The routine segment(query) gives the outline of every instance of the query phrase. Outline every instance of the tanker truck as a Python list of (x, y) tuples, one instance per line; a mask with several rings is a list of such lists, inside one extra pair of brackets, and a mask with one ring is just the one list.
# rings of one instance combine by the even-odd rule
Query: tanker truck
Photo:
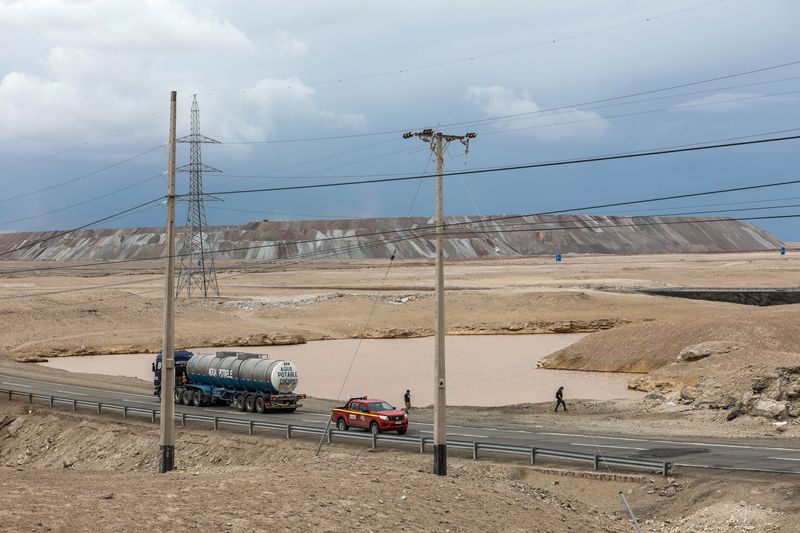
[[(241, 411), (261, 413), (268, 412), (293, 412), (302, 405), (298, 402), (307, 396), (294, 393), (300, 377), (297, 369), (291, 362), (264, 358), (259, 354), (223, 351), (215, 354), (194, 354), (190, 352), (176, 352), (175, 379), (175, 402), (198, 407), (206, 405), (233, 404)], [(160, 398), (161, 372), (161, 353), (153, 364), (155, 392)]]

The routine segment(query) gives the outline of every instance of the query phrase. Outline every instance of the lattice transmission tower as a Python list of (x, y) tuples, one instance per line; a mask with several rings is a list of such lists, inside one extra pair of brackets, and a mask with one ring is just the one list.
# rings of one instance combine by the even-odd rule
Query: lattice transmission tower
[(181, 248), (179, 253), (180, 263), (176, 293), (177, 297), (186, 289), (186, 296), (190, 298), (195, 289), (202, 291), (202, 297), (219, 296), (219, 292), (213, 259), (212, 248), (206, 229), (207, 225), (204, 205), (205, 201), (219, 201), (220, 199), (204, 193), (202, 176), (206, 172), (221, 172), (220, 170), (202, 163), (201, 154), (201, 144), (220, 142), (200, 134), (199, 111), (196, 95), (194, 95), (191, 110), (191, 134), (176, 140), (181, 143), (190, 143), (190, 157), (189, 164), (178, 168), (177, 172), (189, 172), (189, 194), (179, 200), (188, 203), (187, 223)]

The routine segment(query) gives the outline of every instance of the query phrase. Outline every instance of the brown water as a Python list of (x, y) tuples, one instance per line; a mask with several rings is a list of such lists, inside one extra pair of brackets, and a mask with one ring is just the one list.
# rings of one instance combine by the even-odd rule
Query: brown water
[[(494, 406), (552, 400), (558, 386), (565, 386), (565, 399), (576, 398), (600, 400), (641, 397), (640, 393), (628, 390), (626, 386), (630, 374), (598, 373), (537, 369), (535, 364), (539, 358), (565, 347), (582, 338), (585, 334), (545, 334), (547, 335), (448, 336), (446, 342), (447, 404), (453, 405)], [(226, 349), (268, 354), (272, 359), (286, 359), (296, 364), (300, 371), (300, 385), (297, 391), (318, 398), (343, 398), (366, 395), (402, 405), (402, 395), (407, 388), (412, 390), (412, 404), (424, 406), (433, 403), (433, 367), (434, 337), (408, 339), (336, 340), (311, 342), (301, 345), (261, 347), (231, 347)], [(109, 355), (54, 358), (43, 365), (76, 372), (129, 376), (152, 381), (151, 362), (155, 359), (152, 354), (134, 355)], [(195, 348), (195, 352), (212, 353), (221, 348)], [(352, 367), (345, 382), (345, 377), (352, 361)]]

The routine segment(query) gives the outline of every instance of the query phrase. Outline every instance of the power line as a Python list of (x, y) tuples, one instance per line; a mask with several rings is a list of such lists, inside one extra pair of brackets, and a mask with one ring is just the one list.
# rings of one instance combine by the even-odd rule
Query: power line
[[(446, 176), (467, 175), (550, 167), (606, 161), (646, 157), (679, 153), (702, 151), (714, 149), (762, 144), (800, 139), (799, 135), (713, 144), (697, 143), (703, 146), (693, 146), (673, 147), (634, 152), (593, 156), (573, 159), (484, 168), (449, 172), (442, 174)], [(266, 192), (273, 192), (360, 185), (369, 184), (384, 183), (433, 178), (435, 175), (426, 174), (422, 175), (364, 180), (359, 180), (279, 187), (221, 191), (216, 191), (209, 193), (217, 196)]]
[(46, 156), (39, 157), (18, 163), (17, 164), (0, 168), (0, 172), (5, 172), (13, 169), (54, 158), (77, 148), (80, 148), (89, 144), (94, 140), (101, 139), (124, 130), (149, 118), (154, 118), (158, 116), (158, 113), (152, 113), (149, 117), (139, 118), (128, 123), (113, 130), (108, 131), (104, 133), (90, 138), (80, 143), (76, 144), (60, 149), (56, 152)]
[[(746, 221), (800, 218), (800, 213), (795, 214), (748, 217), (658, 221), (622, 224), (555, 226), (548, 227), (502, 228), (483, 230), (460, 231), (449, 233), (453, 236), (482, 235), (493, 233), (545, 232), (558, 231), (593, 231), (597, 229), (611, 229), (637, 227), (668, 226), (682, 224), (710, 224), (728, 221)], [(396, 237), (392, 239), (378, 239), (362, 243), (356, 243), (328, 250), (318, 250), (295, 256), (304, 258), (292, 264), (299, 264), (322, 257), (332, 257), (351, 250), (356, 250), (421, 238), (431, 237), (433, 227), (428, 227), (424, 233), (417, 229), (398, 230), (417, 234)], [(18, 299), (78, 292), (150, 282), (155, 279), (143, 279), (145, 280), (132, 281), (89, 287), (74, 288), (47, 292), (0, 297), (0, 300)], [(48, 270), (60, 270), (68, 267), (56, 267), (47, 269), (31, 269), (3, 272), (3, 274)], [(220, 269), (221, 271), (236, 272), (248, 267), (246, 263), (233, 267)], [(113, 262), (97, 263), (106, 265), (127, 262), (143, 261), (146, 259), (133, 259)], [(293, 243), (289, 242), (244, 248), (249, 249), (279, 246)], [(261, 268), (258, 272), (285, 268), (287, 264), (283, 263), (267, 269)], [(349, 239), (365, 236), (338, 237), (320, 240), (336, 240)], [(754, 251), (766, 251), (764, 250), (737, 250), (737, 252)], [(162, 290), (158, 288), (140, 294)], [(555, 223), (541, 222), (532, 224), (551, 224)], [(259, 265), (251, 261), (254, 267)]]
[(376, 217), (359, 217), (348, 215), (334, 215), (320, 214), (296, 213), (253, 210), (208, 206), (207, 209), (222, 211), (236, 212), (262, 215), (273, 215), (299, 217), (308, 217), (312, 219), (353, 219), (371, 219)]
[(3, 226), (47, 216), (65, 211), (84, 205), (91, 203), (97, 200), (111, 196), (138, 186), (163, 176), (163, 173), (159, 173), (132, 184), (95, 197), (54, 210), (9, 221), (0, 222), (0, 226)]
[[(446, 228), (454, 228), (491, 222), (511, 220), (537, 216), (570, 213), (600, 209), (666, 201), (678, 199), (697, 197), (763, 189), (800, 184), (800, 179), (795, 179), (729, 188), (671, 195), (609, 203), (574, 207), (562, 209), (516, 215), (508, 215), (489, 217), (474, 221), (454, 222), (444, 224)], [(330, 237), (279, 242), (259, 245), (216, 250), (217, 255), (225, 253), (300, 244), (321, 243), (330, 241), (379, 236), (390, 234), (413, 233), (412, 238), (417, 238), (417, 234), (430, 229), (435, 229), (434, 224), (415, 228), (402, 228), (394, 230), (382, 231), (339, 237)], [(163, 259), (160, 255), (152, 257), (107, 261), (76, 265), (68, 265), (47, 268), (43, 267), (11, 270), (2, 271), (3, 275), (52, 270), (63, 270), (93, 266), (148, 261)]]
[[(473, 125), (490, 122), (571, 110), (576, 108), (619, 101), (639, 96), (643, 96), (740, 77), (800, 65), (800, 60), (792, 61), (744, 71), (652, 89), (624, 94), (551, 107), (528, 112), (499, 115), (478, 119), (437, 124), (437, 127), (448, 127)], [(224, 142), (221, 144), (271, 144), (327, 141), (396, 134), (421, 128), (403, 128), (356, 134), (302, 138), (277, 139), (256, 141), (236, 141)], [(764, 84), (796, 80), (796, 76), (775, 80), (771, 80), (738, 86), (715, 88), (699, 92), (634, 101), (629, 104), (641, 103), (668, 98), (698, 94), (715, 91), (732, 89)], [(622, 103), (614, 105), (628, 105), (628, 103)], [(597, 106), (596, 109), (609, 106)]]
[[(636, 111), (614, 115), (603, 116), (599, 115), (595, 117), (581, 119), (564, 122), (556, 122), (548, 124), (543, 124), (518, 128), (491, 131), (491, 132), (482, 133), (483, 136), (504, 134), (535, 129), (555, 127), (595, 121), (636, 116), (666, 112), (672, 112), (731, 103), (769, 98), (799, 93), (800, 89), (797, 90), (787, 91), (762, 95), (754, 95), (717, 101), (680, 105), (667, 108), (652, 109)], [(543, 117), (527, 117), (530, 118), (547, 118), (555, 115), (546, 115)]]
[[(638, 19), (605, 27), (569, 35), (553, 39), (549, 39), (526, 45), (494, 51), (462, 58), (378, 73), (339, 78), (303, 84), (304, 87), (314, 87), (340, 84), (357, 81), (361, 81), (403, 74), (465, 63), (496, 56), (514, 53), (539, 47), (553, 45), (563, 41), (576, 39), (599, 34), (676, 15), (728, 1), (730, 0), (715, 0), (703, 4)], [(203, 95), (214, 96), (237, 94), (245, 94), (253, 92), (262, 92), (292, 89), (297, 88), (292, 85), (273, 87), (259, 90), (249, 89), (203, 93)]]
[(21, 245), (17, 247), (0, 253), (0, 257), (26, 249), (63, 236), (115, 218), (121, 215), (132, 212), (141, 208), (155, 203), (161, 201), (164, 197), (159, 197), (152, 200), (139, 204), (135, 206), (98, 219), (78, 227), (69, 230), (58, 232), (48, 237), (35, 241)]
[(68, 185), (119, 166), (143, 156), (154, 151), (162, 148), (163, 144), (148, 149), (144, 151), (114, 163), (82, 175), (36, 190), (2, 199), (0, 199), (0, 203), (3, 203), (27, 197)]
[[(650, 208), (646, 211), (626, 212), (627, 214), (620, 216), (632, 216), (632, 213), (642, 213), (646, 215), (653, 211), (662, 211), (676, 209), (684, 209), (708, 207), (714, 207), (736, 205), (747, 205), (770, 202), (800, 199), (800, 196), (791, 196), (789, 197), (784, 197), (768, 199), (731, 202), (717, 203), (704, 204), (684, 206), (673, 206), (657, 208)], [(602, 213), (594, 213), (597, 214), (604, 214)]]

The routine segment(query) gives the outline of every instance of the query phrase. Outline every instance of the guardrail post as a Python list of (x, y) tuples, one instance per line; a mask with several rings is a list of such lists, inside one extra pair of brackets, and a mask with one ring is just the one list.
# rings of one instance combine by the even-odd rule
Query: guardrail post
[(377, 433), (372, 433), (372, 449), (376, 449), (377, 447)]
[(75, 411), (77, 410), (77, 400), (73, 399), (72, 402), (72, 410)]
[(289, 424), (287, 424), (286, 429), (286, 437), (287, 439), (291, 439), (291, 425)]
[(672, 464), (668, 462), (664, 462), (663, 465), (663, 472), (662, 470), (663, 476), (668, 476), (671, 468)]
[(102, 403), (100, 402), (98, 402), (97, 407), (97, 413), (99, 416), (102, 412)]
[(8, 390), (8, 398), (10, 402), (12, 399), (13, 392), (12, 390)]
[(327, 444), (331, 444), (332, 442), (332, 436), (333, 428), (328, 428), (327, 435)]
[(186, 426), (186, 413), (182, 412), (181, 415), (181, 426), (184, 427)]
[(531, 447), (530, 454), (530, 464), (533, 465), (535, 464), (536, 458), (536, 449), (535, 447)]
[(594, 454), (594, 471), (599, 470), (600, 459), (600, 455), (596, 454)]
[(123, 418), (125, 419), (127, 418), (127, 414), (128, 408), (127, 406), (123, 406)]
[(28, 403), (31, 404), (32, 404), (32, 398), (33, 394), (32, 393), (28, 393)]
[(156, 416), (155, 415), (156, 411), (154, 410), (155, 409), (151, 410), (151, 422), (154, 423), (155, 423)]
[(248, 426), (248, 433), (249, 435), (253, 435), (254, 429), (254, 422), (251, 420), (250, 419)]
[(473, 442), (473, 460), (477, 460), (478, 458), (478, 452), (479, 446), (478, 442)]
[(421, 437), (420, 438), (419, 451), (421, 454), (425, 453), (425, 437), (423, 436)]
[(54, 405), (54, 400), (53, 396), (50, 396), (49, 399), (49, 406), (51, 409)]
[(219, 417), (215, 416), (213, 418), (213, 430), (216, 431), (218, 430), (218, 418)]

